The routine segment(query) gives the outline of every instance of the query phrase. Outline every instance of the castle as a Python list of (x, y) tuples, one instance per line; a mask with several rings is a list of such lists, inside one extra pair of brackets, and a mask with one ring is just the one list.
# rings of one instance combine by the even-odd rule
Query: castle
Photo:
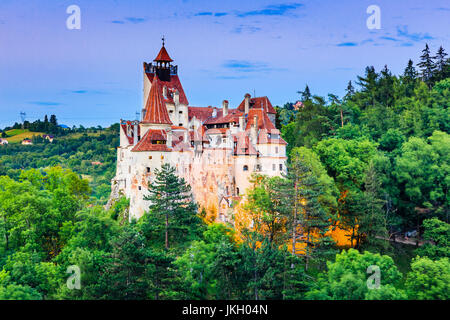
[(275, 126), (275, 110), (267, 97), (252, 97), (247, 93), (237, 108), (231, 109), (227, 100), (223, 101), (221, 108), (215, 107), (190, 107), (178, 75), (178, 66), (173, 65), (164, 43), (153, 63), (144, 63), (143, 107), (140, 121), (120, 120), (120, 145), (117, 150), (117, 164), (116, 175), (112, 181), (112, 197), (118, 197), (121, 193), (130, 200), (129, 218), (139, 219), (148, 209), (149, 203), (143, 198), (148, 192), (148, 186), (154, 177), (155, 169), (166, 163), (176, 168), (177, 174), (185, 179), (192, 188), (194, 198), (200, 207), (213, 212), (216, 220), (232, 223), (232, 211), (233, 205), (240, 202), (250, 184), (249, 179), (253, 172), (273, 176), (286, 171), (286, 142), (280, 137), (280, 132)]

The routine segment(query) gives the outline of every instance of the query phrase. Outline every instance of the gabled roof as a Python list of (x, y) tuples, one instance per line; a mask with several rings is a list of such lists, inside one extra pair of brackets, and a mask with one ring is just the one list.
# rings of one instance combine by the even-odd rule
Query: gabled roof
[(236, 122), (234, 123), (239, 123), (239, 117), (244, 114), (243, 113), (236, 109), (229, 109), (227, 116), (223, 116), (223, 109), (220, 110), (218, 110), (217, 115), (214, 119), (212, 116), (206, 120), (204, 124), (222, 124)]
[(276, 129), (274, 125), (268, 117), (266, 111), (265, 113), (263, 109), (250, 109), (248, 115), (248, 119), (247, 123), (246, 130), (250, 129), (253, 126), (254, 122), (254, 117), (257, 116), (258, 118), (258, 129), (276, 130)]
[(160, 86), (159, 81), (157, 77), (155, 77), (152, 84), (147, 102), (145, 108), (145, 114), (144, 118), (142, 122), (144, 123), (159, 124), (172, 124), (172, 123), (168, 114), (166, 106), (163, 100), (162, 93), (158, 86)]
[(154, 61), (159, 62), (171, 62), (173, 61), (170, 57), (167, 51), (163, 45), (160, 51), (157, 56), (154, 60)]
[(189, 121), (192, 120), (193, 117), (195, 117), (202, 122), (206, 121), (209, 117), (211, 117), (213, 112), (213, 108), (209, 107), (197, 107), (189, 106), (188, 109), (188, 115)]
[[(250, 109), (255, 108), (260, 108), (264, 109), (267, 113), (272, 114), (276, 114), (276, 112), (267, 96), (263, 97), (260, 97), (250, 98)], [(242, 112), (246, 111), (245, 110), (245, 98), (238, 107), (237, 109)]]
[[(178, 75), (170, 75), (170, 81), (163, 81), (158, 78), (159, 86), (159, 90), (164, 102), (169, 103), (174, 103), (173, 96), (176, 91), (180, 92), (179, 93), (179, 100), (180, 104), (188, 105), (188, 101), (180, 81)], [(153, 87), (154, 79), (158, 79), (156, 78), (154, 73), (145, 73)], [(163, 95), (163, 89), (165, 86), (167, 89), (167, 95), (165, 98)]]
[(167, 135), (165, 131), (160, 129), (157, 130), (153, 129), (149, 129), (142, 138), (131, 151), (135, 152), (156, 151), (164, 151), (169, 152), (171, 151), (166, 144), (153, 144), (153, 141), (167, 141)]

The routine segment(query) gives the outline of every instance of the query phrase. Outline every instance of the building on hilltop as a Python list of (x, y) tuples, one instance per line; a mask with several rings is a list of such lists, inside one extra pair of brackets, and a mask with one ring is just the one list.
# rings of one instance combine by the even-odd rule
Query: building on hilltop
[(280, 137), (280, 131), (275, 128), (275, 110), (267, 97), (252, 97), (248, 93), (236, 109), (229, 108), (229, 102), (224, 100), (221, 107), (190, 107), (178, 75), (178, 66), (174, 66), (164, 44), (153, 63), (144, 63), (143, 68), (144, 72), (143, 105), (140, 121), (120, 120), (120, 145), (117, 150), (117, 164), (116, 175), (112, 181), (112, 199), (124, 194), (130, 201), (130, 219), (139, 218), (148, 210), (149, 204), (144, 198), (148, 191), (148, 186), (154, 178), (155, 169), (166, 163), (176, 167), (176, 173), (192, 186), (193, 195), (199, 206), (213, 212), (217, 220), (232, 222), (231, 212), (233, 203), (240, 202), (250, 184), (249, 179), (254, 172), (271, 176), (278, 175), (286, 171), (286, 142)]

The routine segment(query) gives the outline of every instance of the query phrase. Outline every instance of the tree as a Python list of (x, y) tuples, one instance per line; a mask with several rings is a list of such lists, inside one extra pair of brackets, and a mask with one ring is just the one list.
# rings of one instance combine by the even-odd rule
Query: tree
[(423, 227), (425, 230), (423, 234), (423, 238), (426, 242), (423, 246), (418, 248), (415, 252), (420, 256), (424, 256), (428, 257), (433, 260), (441, 258), (450, 258), (450, 224), (442, 221), (436, 218), (428, 219), (423, 221)]
[[(450, 173), (448, 165), (450, 158), (450, 137), (447, 133), (436, 131), (426, 140), (420, 138), (412, 137), (402, 146), (401, 154), (395, 158), (395, 168), (394, 175), (400, 185), (403, 194), (401, 196), (408, 201), (408, 206), (409, 210), (405, 210), (409, 215), (409, 224), (418, 226), (423, 219), (435, 216), (440, 217), (441, 220), (448, 221), (448, 205), (447, 194), (449, 187), (448, 177)], [(413, 216), (410, 215), (415, 212)]]
[(354, 220), (356, 223), (358, 236), (356, 246), (357, 250), (360, 247), (370, 250), (374, 249), (378, 252), (384, 252), (388, 247), (386, 221), (385, 214), (383, 208), (385, 201), (381, 200), (379, 195), (381, 184), (376, 171), (372, 162), (367, 169), (364, 181), (364, 192), (357, 194), (359, 195), (353, 205), (353, 212), (357, 213)]
[(301, 95), (302, 102), (310, 101), (312, 97), (310, 90), (307, 84), (305, 88), (303, 91), (300, 91), (296, 92)]
[(344, 100), (346, 100), (351, 99), (355, 93), (355, 90), (352, 84), (352, 83), (351, 79), (348, 83), (346, 90), (346, 95), (345, 93)]
[(183, 178), (179, 178), (175, 173), (175, 169), (168, 164), (164, 164), (160, 169), (156, 169), (154, 181), (150, 184), (148, 189), (149, 195), (144, 197), (144, 199), (150, 201), (149, 212), (144, 219), (148, 219), (153, 220), (154, 224), (149, 224), (157, 234), (161, 230), (164, 235), (165, 248), (169, 249), (171, 241), (173, 245), (185, 245), (190, 241), (201, 235), (202, 223), (197, 214), (197, 207), (193, 200), (190, 186), (186, 184)]
[(416, 257), (411, 264), (411, 272), (408, 273), (405, 285), (409, 298), (409, 299), (426, 300), (448, 300), (450, 297), (450, 263), (447, 257), (434, 261), (426, 257)]
[(446, 78), (450, 75), (449, 70), (449, 62), (447, 58), (445, 58), (449, 55), (447, 54), (442, 46), (440, 46), (435, 57), (434, 55), (433, 59), (435, 60), (434, 64), (435, 68), (435, 81), (437, 82)]
[(287, 218), (284, 213), (283, 209), (279, 204), (280, 198), (275, 190), (277, 185), (281, 183), (279, 177), (269, 177), (260, 175), (256, 175), (252, 177), (253, 188), (250, 188), (247, 193), (248, 202), (246, 203), (244, 208), (250, 212), (254, 226), (254, 230), (265, 237), (267, 237), (270, 242), (274, 242), (277, 244), (282, 244), (285, 239), (285, 235), (284, 231)]
[(431, 90), (432, 84), (432, 79), (435, 67), (433, 61), (433, 60), (430, 54), (430, 50), (428, 46), (428, 44), (427, 43), (424, 49), (420, 58), (421, 59), (419, 63), (417, 65), (420, 69), (422, 79), (428, 86)]
[(280, 205), (290, 212), (290, 227), (292, 235), (292, 247), (293, 253), (297, 254), (297, 241), (302, 249), (300, 251), (305, 258), (305, 268), (308, 269), (311, 260), (319, 264), (330, 254), (334, 254), (333, 250), (334, 242), (327, 234), (336, 217), (332, 215), (333, 211), (333, 206), (336, 207), (336, 197), (337, 193), (332, 180), (328, 177), (317, 156), (312, 151), (305, 148), (295, 148), (291, 158), (291, 163), (288, 168), (287, 180), (287, 184), (281, 186), (280, 193), (285, 196), (280, 198), (288, 199), (288, 203), (281, 202)]
[[(361, 254), (356, 249), (349, 249), (337, 254), (335, 262), (327, 261), (327, 271), (320, 275), (319, 280), (316, 284), (306, 295), (306, 299), (331, 300), (353, 300), (376, 299), (405, 299), (406, 297), (402, 291), (397, 289), (403, 276), (395, 265), (393, 259), (386, 255), (375, 254), (367, 251)], [(379, 280), (379, 288), (370, 289), (369, 282), (373, 285), (377, 285), (369, 279), (371, 270), (370, 266), (374, 269), (378, 269), (381, 276)]]

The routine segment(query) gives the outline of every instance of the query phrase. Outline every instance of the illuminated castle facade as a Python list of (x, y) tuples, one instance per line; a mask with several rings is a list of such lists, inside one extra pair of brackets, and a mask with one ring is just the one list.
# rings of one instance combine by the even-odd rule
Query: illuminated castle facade
[(250, 184), (249, 179), (253, 172), (271, 176), (279, 175), (286, 170), (286, 143), (280, 136), (280, 132), (275, 127), (275, 111), (267, 97), (252, 97), (247, 93), (237, 108), (231, 109), (227, 100), (224, 100), (221, 107), (190, 107), (178, 75), (178, 67), (173, 65), (170, 56), (163, 45), (153, 63), (144, 63), (143, 107), (140, 121), (120, 120), (120, 145), (117, 150), (117, 164), (116, 175), (112, 181), (112, 199), (124, 194), (130, 201), (130, 219), (139, 218), (148, 210), (149, 204), (144, 198), (155, 173), (155, 169), (166, 163), (176, 168), (178, 175), (184, 178), (191, 187), (196, 202), (218, 220), (232, 222), (232, 206), (241, 200)]

